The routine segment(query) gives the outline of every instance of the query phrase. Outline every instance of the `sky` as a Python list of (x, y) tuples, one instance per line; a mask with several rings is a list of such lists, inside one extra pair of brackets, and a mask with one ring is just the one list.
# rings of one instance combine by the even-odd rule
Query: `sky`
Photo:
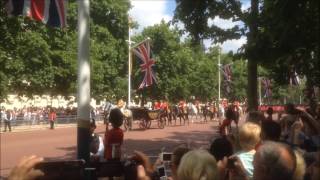
[[(176, 5), (175, 0), (131, 0), (132, 8), (129, 13), (133, 20), (137, 21), (139, 25), (138, 29), (133, 32), (138, 33), (142, 31), (144, 27), (151, 26), (155, 24), (159, 24), (162, 19), (168, 22), (173, 18), (174, 12)], [(238, 48), (239, 48), (246, 42), (246, 38), (244, 37), (237, 40), (229, 40), (225, 42), (221, 45), (223, 52), (227, 52), (231, 51), (236, 52)], [(213, 23), (217, 25), (222, 28), (232, 27), (235, 23), (230, 20), (225, 20), (218, 18), (213, 19), (209, 19), (208, 24)], [(250, 4), (250, 0), (242, 0), (243, 5), (242, 9), (248, 8)], [(213, 45), (210, 40), (205, 40), (204, 43), (207, 48)]]

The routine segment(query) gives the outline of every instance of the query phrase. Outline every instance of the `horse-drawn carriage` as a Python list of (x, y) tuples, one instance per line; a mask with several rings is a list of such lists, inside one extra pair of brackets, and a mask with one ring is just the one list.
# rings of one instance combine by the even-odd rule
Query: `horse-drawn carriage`
[(162, 117), (161, 119), (162, 113), (162, 111), (158, 110), (149, 110), (146, 108), (135, 107), (131, 107), (128, 109), (124, 110), (124, 117), (125, 115), (124, 124), (123, 122), (125, 130), (131, 130), (132, 126), (132, 123), (135, 121), (139, 121), (139, 127), (143, 129), (149, 129), (151, 126), (151, 122), (153, 121), (157, 121), (157, 124), (159, 128), (163, 129), (165, 125), (165, 121)]
[[(176, 126), (176, 121), (179, 117), (181, 126), (183, 122), (183, 126), (186, 122), (189, 124), (188, 112), (187, 107), (185, 107), (183, 109), (179, 108), (177, 105), (171, 106), (166, 110), (150, 110), (146, 108), (138, 107), (131, 107), (128, 109), (124, 108), (121, 110), (125, 118), (123, 123), (125, 130), (130, 130), (132, 127), (132, 123), (136, 121), (140, 121), (138, 123), (140, 128), (143, 129), (148, 129), (151, 127), (151, 123), (152, 121), (156, 121), (157, 122), (157, 126), (162, 129), (165, 127), (167, 121), (168, 125), (172, 125), (172, 121), (174, 120)], [(105, 106), (104, 107), (104, 117), (105, 123), (108, 123), (108, 119), (111, 109), (120, 107), (119, 106), (119, 105), (116, 106), (108, 102), (107, 102)]]

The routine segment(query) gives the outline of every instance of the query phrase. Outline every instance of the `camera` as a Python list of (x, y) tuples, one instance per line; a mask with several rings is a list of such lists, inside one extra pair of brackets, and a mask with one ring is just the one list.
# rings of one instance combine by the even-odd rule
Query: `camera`
[(159, 175), (160, 180), (167, 180), (167, 177), (165, 167), (164, 165), (161, 165), (157, 167), (158, 177)]
[(160, 159), (162, 160), (160, 161), (171, 161), (172, 159), (172, 153), (167, 152), (163, 152), (161, 155)]

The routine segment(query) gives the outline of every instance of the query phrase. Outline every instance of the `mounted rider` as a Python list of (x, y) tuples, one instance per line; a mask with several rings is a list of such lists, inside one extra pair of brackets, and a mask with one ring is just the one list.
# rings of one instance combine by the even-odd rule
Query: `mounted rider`
[(159, 110), (161, 107), (161, 103), (159, 101), (155, 101), (154, 104), (153, 110)]

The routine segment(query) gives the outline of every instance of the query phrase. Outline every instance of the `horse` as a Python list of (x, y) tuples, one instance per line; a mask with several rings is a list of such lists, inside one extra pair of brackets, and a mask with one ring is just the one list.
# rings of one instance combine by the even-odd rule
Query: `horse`
[(103, 109), (103, 114), (104, 124), (108, 123), (109, 121), (109, 116), (112, 109), (116, 108), (116, 106), (110, 102), (108, 101), (107, 101), (104, 106)]
[(167, 110), (167, 114), (168, 126), (169, 124), (172, 125), (172, 121), (175, 120), (175, 125), (176, 123), (177, 115), (178, 111), (176, 106), (174, 105), (169, 105), (168, 112)]
[(215, 114), (215, 107), (213, 106), (206, 105), (202, 107), (202, 110), (204, 118), (204, 122), (207, 122), (207, 115), (210, 119), (211, 122), (214, 118)]
[[(123, 123), (126, 130), (131, 130), (132, 126), (132, 118), (133, 120), (132, 111), (129, 109), (125, 108), (125, 106), (119, 108), (123, 115), (124, 119)], [(118, 106), (113, 104), (109, 102), (105, 102), (107, 103), (105, 104), (103, 110), (104, 124), (110, 123), (109, 122), (109, 116), (112, 109), (117, 108), (118, 108)]]
[(197, 108), (194, 104), (190, 103), (189, 102), (187, 108), (188, 116), (190, 113), (192, 120), (193, 123), (194, 116), (196, 120), (199, 114), (199, 112)]
[(182, 106), (184, 107), (178, 107), (178, 113), (177, 118), (178, 116), (180, 120), (180, 124), (181, 126), (181, 121), (183, 118), (183, 123), (185, 126), (185, 121), (188, 121), (188, 125), (189, 125), (188, 110), (187, 106)]
[(175, 125), (176, 125), (176, 121), (178, 117), (180, 121), (180, 126), (182, 123), (182, 119), (185, 125), (185, 121), (188, 120), (188, 125), (189, 123), (188, 116), (188, 112), (187, 107), (181, 108), (177, 106), (179, 105), (171, 105), (170, 107), (169, 105), (168, 115), (167, 113), (168, 124), (172, 125), (172, 121), (174, 120), (175, 121)]

